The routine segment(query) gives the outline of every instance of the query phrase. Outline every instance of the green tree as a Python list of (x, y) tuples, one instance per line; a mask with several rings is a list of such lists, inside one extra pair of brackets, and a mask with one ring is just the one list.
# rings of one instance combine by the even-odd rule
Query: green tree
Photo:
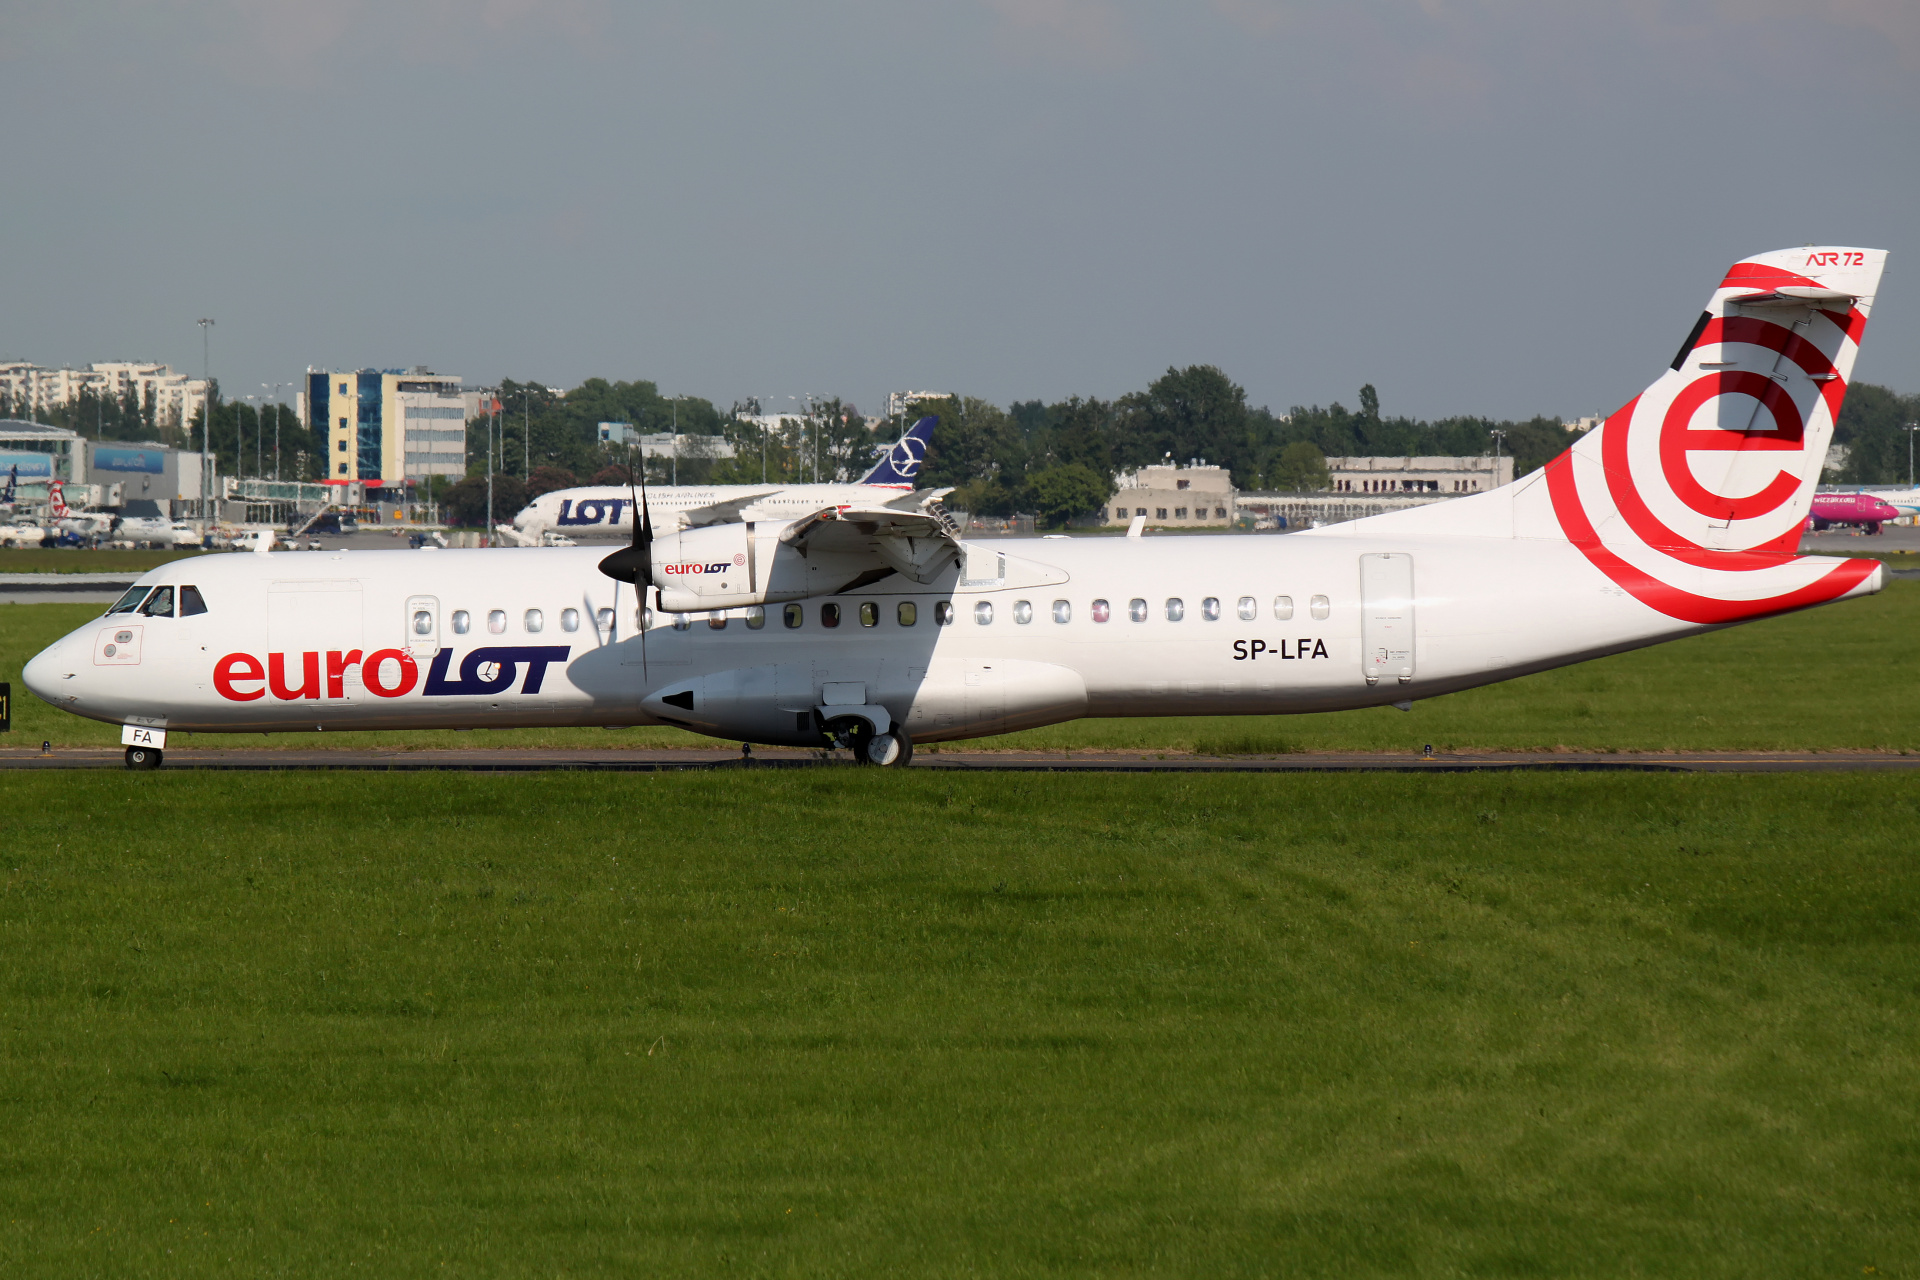
[(964, 490), (969, 498), (954, 497), (962, 507), (969, 500), (990, 505), (965, 507), (977, 514), (1010, 515), (1024, 489), (1028, 460), (1027, 444), (1009, 415), (995, 406), (971, 396), (922, 403), (916, 409), (916, 416), (931, 414), (938, 417), (919, 483), (926, 487), (953, 486)]
[(1847, 449), (1845, 464), (1833, 469), (1837, 482), (1848, 484), (1885, 484), (1904, 483), (1908, 475), (1908, 439), (1904, 425), (1920, 420), (1920, 396), (1902, 396), (1886, 387), (1856, 382), (1849, 387), (1834, 431), (1834, 443)]
[(1034, 508), (1042, 524), (1048, 527), (1062, 527), (1072, 519), (1087, 515), (1102, 507), (1113, 492), (1113, 486), (1109, 477), (1082, 464), (1070, 463), (1032, 471), (1027, 478)]
[(1314, 491), (1326, 488), (1330, 482), (1326, 456), (1318, 446), (1310, 441), (1295, 441), (1284, 446), (1267, 471), (1265, 478), (1265, 486), (1274, 490), (1294, 492)]
[(1216, 367), (1196, 365), (1183, 369), (1170, 368), (1144, 392), (1123, 396), (1117, 405), (1114, 462), (1121, 467), (1135, 467), (1171, 457), (1177, 464), (1200, 459), (1234, 470), (1236, 483), (1250, 488), (1255, 464), (1252, 418), (1243, 390)]

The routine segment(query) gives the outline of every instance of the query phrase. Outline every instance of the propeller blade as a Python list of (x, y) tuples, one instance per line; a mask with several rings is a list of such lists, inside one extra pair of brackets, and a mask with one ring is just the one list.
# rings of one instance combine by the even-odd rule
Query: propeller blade
[(645, 491), (645, 478), (642, 472), (637, 495), (634, 488), (633, 473), (630, 466), (629, 486), (634, 512), (632, 540), (629, 545), (610, 554), (601, 560), (598, 567), (602, 573), (616, 580), (635, 584), (643, 600), (651, 578), (651, 548), (653, 536)]

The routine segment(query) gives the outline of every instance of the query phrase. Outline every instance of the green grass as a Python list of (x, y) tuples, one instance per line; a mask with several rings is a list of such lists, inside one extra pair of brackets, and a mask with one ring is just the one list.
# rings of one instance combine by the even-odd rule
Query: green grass
[[(1088, 749), (1249, 753), (1328, 750), (1415, 751), (1429, 742), (1444, 750), (1491, 750), (1565, 747), (1586, 750), (1920, 750), (1920, 582), (1898, 579), (1879, 595), (1418, 703), (1410, 714), (1388, 709), (1295, 716), (1091, 720), (943, 747), (954, 749)], [(16, 681), (14, 744), (114, 745), (118, 729), (53, 711), (18, 685), (19, 665), (55, 638), (99, 613), (101, 606), (52, 604), (0, 607), (0, 678)], [(623, 731), (576, 729), (449, 732), (283, 734), (268, 738), (207, 735), (181, 741), (200, 746), (574, 747), (714, 745), (713, 740), (666, 728)]]
[(10, 850), (0, 865), (0, 1273), (39, 1276), (260, 1274), (492, 1275), (1901, 1276), (1920, 1268), (1920, 788), (1896, 776), (957, 776), (832, 770), (656, 776), (3, 774)]
[(142, 573), (166, 563), (205, 554), (221, 554), (196, 550), (96, 550), (37, 548), (0, 548), (0, 573)]

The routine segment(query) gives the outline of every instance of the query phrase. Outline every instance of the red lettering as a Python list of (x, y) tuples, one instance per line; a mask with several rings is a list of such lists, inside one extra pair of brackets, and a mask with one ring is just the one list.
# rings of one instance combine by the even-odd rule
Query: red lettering
[(326, 664), (327, 694), (328, 699), (340, 700), (344, 698), (343, 678), (347, 668), (361, 663), (362, 654), (361, 650), (343, 651), (328, 651)]
[[(390, 648), (376, 651), (367, 655), (362, 665), (362, 677), (366, 688), (378, 696), (389, 698), (402, 696), (414, 688), (418, 678), (417, 666), (412, 657), (403, 650)], [(382, 666), (390, 659), (399, 664), (399, 677), (396, 685), (390, 687), (382, 684)]]
[(310, 651), (301, 655), (301, 667), (302, 683), (298, 690), (287, 687), (284, 670), (286, 654), (270, 653), (267, 660), (268, 686), (275, 698), (283, 700), (311, 699), (318, 700), (320, 696), (319, 653)]
[(242, 692), (235, 688), (236, 682), (258, 682), (266, 679), (266, 673), (257, 659), (246, 653), (234, 653), (222, 657), (215, 665), (213, 678), (216, 689), (223, 697), (235, 701), (253, 701), (265, 696), (265, 689), (257, 689), (251, 692)]

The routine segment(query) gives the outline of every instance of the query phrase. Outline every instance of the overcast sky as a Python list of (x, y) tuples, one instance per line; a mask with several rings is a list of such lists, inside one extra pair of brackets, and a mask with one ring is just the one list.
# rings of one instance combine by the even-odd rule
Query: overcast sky
[(1135, 391), (1173, 364), (1216, 363), (1270, 407), (1344, 400), (1371, 380), (1388, 414), (1578, 415), (1615, 409), (1663, 368), (1724, 268), (1743, 254), (1811, 242), (1887, 247), (1895, 255), (1857, 374), (1920, 390), (1920, 84), (1920, 4), (1912, 0), (990, 0), (638, 3), (609, 0), (5, 0), (0, 9), (0, 99), (9, 128), (0, 356), (52, 363), (151, 358), (198, 372), (201, 316), (214, 316), (212, 367), (231, 395), (319, 367), (426, 365), (470, 380), (637, 378), (712, 400), (836, 393), (871, 411), (888, 389), (947, 389), (998, 401)]

